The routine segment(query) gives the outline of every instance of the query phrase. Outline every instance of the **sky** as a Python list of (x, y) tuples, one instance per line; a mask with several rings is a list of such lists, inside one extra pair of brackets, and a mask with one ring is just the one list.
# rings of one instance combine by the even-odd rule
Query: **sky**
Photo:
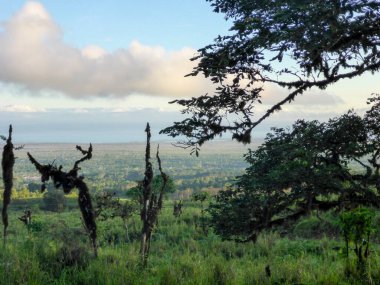
[[(159, 130), (182, 118), (179, 106), (167, 103), (171, 100), (212, 93), (213, 85), (201, 76), (187, 77), (196, 63), (190, 60), (199, 48), (211, 43), (216, 36), (227, 34), (231, 23), (225, 20), (222, 14), (215, 14), (206, 0), (154, 0), (126, 1), (119, 0), (99, 1), (70, 0), (62, 1), (51, 0), (41, 1), (0, 0), (0, 134), (6, 134), (9, 123), (14, 125), (14, 140), (24, 143), (31, 142), (118, 142), (143, 141), (145, 124), (148, 120), (152, 127), (154, 138), (166, 140), (170, 138), (158, 135)], [(300, 118), (325, 120), (330, 117), (337, 116), (352, 108), (362, 112), (366, 107), (366, 99), (372, 93), (379, 93), (379, 74), (367, 74), (359, 78), (340, 82), (323, 91), (311, 90), (267, 120), (254, 131), (254, 137), (263, 137), (271, 126), (285, 126)], [(282, 90), (267, 86), (263, 96), (263, 105), (258, 106), (258, 111), (264, 111), (284, 94)]]

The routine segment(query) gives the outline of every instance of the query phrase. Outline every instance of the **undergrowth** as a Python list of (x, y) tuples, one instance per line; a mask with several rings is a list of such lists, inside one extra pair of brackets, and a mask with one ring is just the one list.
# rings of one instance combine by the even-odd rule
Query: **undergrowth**
[[(0, 252), (0, 279), (3, 284), (126, 284), (316, 284), (380, 284), (380, 245), (375, 242), (369, 258), (369, 276), (355, 276), (355, 263), (353, 259), (345, 260), (343, 252), (344, 243), (339, 238), (333, 212), (319, 217), (313, 216), (302, 219), (294, 227), (261, 234), (256, 243), (239, 244), (232, 241), (223, 241), (210, 230), (207, 235), (196, 224), (200, 209), (193, 205), (188, 207), (185, 203), (183, 214), (178, 219), (173, 216), (171, 207), (165, 207), (152, 238), (152, 246), (147, 268), (140, 267), (139, 242), (139, 233), (141, 226), (138, 215), (134, 217), (129, 228), (129, 243), (121, 219), (116, 218), (99, 223), (99, 247), (98, 258), (93, 258), (86, 233), (79, 218), (77, 209), (58, 213), (40, 211), (34, 214), (32, 223), (28, 229), (17, 219), (21, 212), (17, 210), (10, 211), (10, 224), (7, 247)], [(375, 221), (380, 221), (378, 212)], [(378, 239), (378, 232), (374, 236)]]

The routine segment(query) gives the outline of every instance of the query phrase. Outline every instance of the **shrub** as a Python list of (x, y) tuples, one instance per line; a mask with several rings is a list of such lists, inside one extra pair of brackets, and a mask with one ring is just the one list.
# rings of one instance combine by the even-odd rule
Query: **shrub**
[[(39, 239), (39, 241), (36, 245), (40, 264), (43, 264), (46, 271), (58, 277), (64, 268), (78, 268), (83, 269), (87, 267), (91, 258), (91, 255), (87, 243), (88, 237), (83, 228), (71, 228), (63, 221), (57, 221), (45, 234), (45, 239)], [(46, 238), (51, 238), (53, 242), (46, 243)]]
[(63, 212), (66, 207), (66, 199), (63, 193), (59, 191), (53, 190), (52, 191), (46, 192), (43, 197), (43, 209), (46, 210), (56, 212)]
[(359, 274), (363, 276), (370, 277), (370, 273), (368, 269), (368, 257), (370, 253), (370, 240), (371, 236), (374, 232), (373, 221), (374, 211), (367, 208), (361, 207), (345, 212), (341, 214), (340, 218), (341, 226), (341, 230), (345, 243), (345, 250), (347, 261), (349, 256), (349, 247), (351, 243), (355, 246), (353, 250), (356, 256), (357, 260), (357, 270)]

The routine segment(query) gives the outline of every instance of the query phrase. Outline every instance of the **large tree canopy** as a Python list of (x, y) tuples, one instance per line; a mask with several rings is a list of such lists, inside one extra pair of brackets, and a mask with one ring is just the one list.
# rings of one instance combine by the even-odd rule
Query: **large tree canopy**
[[(250, 142), (252, 129), (273, 112), (281, 109), (282, 105), (293, 100), (296, 96), (313, 87), (322, 89), (342, 79), (359, 76), (368, 71), (375, 72), (380, 68), (380, 2), (376, 0), (281, 0), (277, 1), (241, 0), (205, 0), (211, 3), (216, 13), (224, 13), (227, 18), (232, 20), (231, 34), (227, 36), (218, 36), (212, 44), (202, 48), (192, 60), (200, 60), (190, 76), (202, 74), (216, 84), (215, 94), (196, 97), (186, 100), (172, 101), (184, 107), (183, 113), (192, 116), (161, 131), (173, 137), (184, 135), (189, 139), (183, 143), (188, 146), (196, 147), (211, 139), (228, 131), (232, 133), (234, 139), (244, 143)], [(259, 103), (266, 82), (288, 89), (287, 95), (260, 117), (254, 117), (254, 106)]]
[(359, 205), (371, 205), (380, 208), (379, 141), (379, 125), (373, 122), (374, 117), (379, 122), (380, 97), (375, 97), (370, 100), (374, 104), (363, 118), (351, 111), (340, 117), (332, 119), (325, 123), (314, 121), (307, 122), (299, 119), (290, 129), (275, 128), (267, 136), (264, 143), (256, 150), (250, 150), (245, 157), (249, 165), (245, 174), (239, 178), (236, 186), (228, 190), (220, 192), (209, 209), (216, 232), (225, 238), (239, 240), (252, 240), (262, 230), (293, 221), (315, 210), (324, 211), (335, 208), (353, 207)]

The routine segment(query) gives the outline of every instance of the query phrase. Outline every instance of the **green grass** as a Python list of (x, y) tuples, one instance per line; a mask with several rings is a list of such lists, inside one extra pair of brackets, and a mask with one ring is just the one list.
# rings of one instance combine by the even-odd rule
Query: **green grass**
[[(239, 244), (229, 241), (223, 241), (211, 231), (206, 237), (200, 228), (196, 226), (195, 221), (199, 220), (200, 210), (195, 204), (185, 205), (183, 215), (177, 219), (173, 217), (171, 203), (166, 201), (166, 206), (161, 214), (158, 226), (154, 233), (148, 265), (145, 269), (140, 266), (139, 245), (139, 231), (141, 227), (139, 217), (135, 216), (135, 228), (130, 224), (130, 243), (122, 222), (119, 218), (98, 223), (98, 232), (99, 254), (98, 258), (93, 257), (89, 241), (82, 228), (79, 211), (75, 209), (61, 213), (44, 212), (36, 210), (33, 214), (34, 225), (29, 232), (23, 224), (16, 219), (23, 213), (16, 206), (10, 213), (10, 232), (6, 246), (0, 252), (0, 284), (157, 284), (327, 284), (380, 284), (380, 246), (376, 243), (372, 248), (369, 263), (370, 276), (358, 276), (355, 272), (355, 261), (353, 253), (347, 264), (341, 249), (344, 244), (333, 236), (336, 232), (336, 215), (332, 214), (323, 215), (321, 220), (313, 216), (301, 220), (289, 230), (287, 237), (282, 237), (276, 232), (263, 233), (255, 244)], [(271, 276), (267, 276), (265, 269), (269, 265)], [(316, 239), (312, 238), (315, 233)]]

